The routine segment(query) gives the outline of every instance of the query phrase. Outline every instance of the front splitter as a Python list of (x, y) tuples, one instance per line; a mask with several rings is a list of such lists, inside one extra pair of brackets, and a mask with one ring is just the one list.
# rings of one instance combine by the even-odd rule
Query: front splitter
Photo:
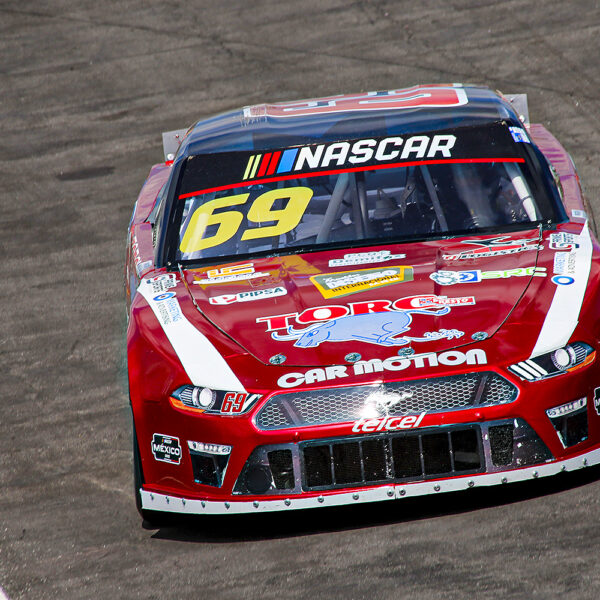
[(218, 515), (223, 514), (240, 514), (292, 510), (323, 507), (330, 507), (430, 495), (519, 482), (570, 472), (600, 464), (600, 449), (596, 449), (565, 460), (549, 462), (545, 464), (489, 474), (484, 474), (429, 480), (425, 482), (397, 483), (347, 492), (325, 493), (319, 496), (303, 497), (292, 496), (274, 500), (242, 500), (220, 501), (191, 499), (140, 490), (143, 509), (173, 513)]

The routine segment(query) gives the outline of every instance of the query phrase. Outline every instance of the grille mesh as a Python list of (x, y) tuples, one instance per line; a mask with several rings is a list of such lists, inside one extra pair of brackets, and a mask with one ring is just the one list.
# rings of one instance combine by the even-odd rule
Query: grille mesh
[(275, 395), (257, 412), (256, 425), (263, 430), (274, 430), (287, 428), (350, 422), (362, 417), (399, 416), (424, 412), (440, 412), (458, 410), (475, 406), (502, 404), (514, 401), (517, 395), (517, 388), (498, 374), (490, 372), (479, 372), (452, 376), (411, 381), (387, 383), (380, 386), (359, 386), (307, 391)]

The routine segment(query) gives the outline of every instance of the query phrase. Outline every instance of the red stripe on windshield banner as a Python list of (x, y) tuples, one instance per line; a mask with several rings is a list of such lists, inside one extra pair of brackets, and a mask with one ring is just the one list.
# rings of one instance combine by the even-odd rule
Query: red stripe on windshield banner
[(263, 177), (266, 173), (268, 165), (272, 155), (272, 153), (266, 153), (263, 157), (258, 173), (257, 172), (256, 177)]
[(281, 155), (281, 151), (276, 151), (278, 152), (274, 152), (272, 157), (266, 174), (268, 175), (272, 175), (274, 173), (278, 163)]
[[(269, 177), (261, 179), (257, 179), (247, 182), (241, 182), (204, 189), (193, 192), (180, 195), (177, 199), (183, 199), (209, 193), (253, 185), (296, 179), (356, 172), (369, 171), (393, 168), (399, 168), (424, 165), (457, 164), (494, 163), (494, 162), (509, 163), (525, 163), (525, 159), (521, 158), (472, 158), (470, 159), (443, 159), (419, 161), (414, 161), (340, 169), (305, 173), (300, 172), (276, 177)], [(270, 153), (263, 158), (257, 177), (263, 177), (267, 168), (265, 161), (268, 164), (272, 153)]]

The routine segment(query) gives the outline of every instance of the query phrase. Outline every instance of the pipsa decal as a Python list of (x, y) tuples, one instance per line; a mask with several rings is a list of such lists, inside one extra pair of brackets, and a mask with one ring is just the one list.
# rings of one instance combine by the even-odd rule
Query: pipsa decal
[(594, 407), (596, 411), (597, 414), (600, 415), (600, 387), (596, 387), (594, 390)]
[(317, 288), (326, 299), (343, 296), (396, 283), (400, 283), (413, 280), (413, 268), (409, 266), (391, 266), (383, 269), (369, 269), (323, 274), (311, 276), (310, 279)]
[(235, 282), (236, 281), (251, 279), (268, 275), (267, 273), (256, 272), (252, 263), (248, 263), (230, 267), (223, 267), (220, 269), (213, 269), (205, 272), (206, 278), (197, 279), (192, 283), (200, 285)]
[(466, 250), (450, 254), (450, 253), (442, 255), (444, 260), (462, 260), (474, 258), (482, 258), (513, 254), (529, 250), (542, 250), (544, 246), (538, 245), (538, 238), (514, 240), (510, 239), (510, 236), (502, 236), (489, 240), (464, 240), (460, 243), (478, 246), (478, 248)]
[(579, 239), (579, 235), (565, 232), (558, 233), (551, 233), (549, 236), (549, 249), (556, 250), (571, 251), (580, 247)]
[(351, 366), (343, 365), (337, 365), (321, 368), (315, 368), (301, 372), (293, 372), (287, 373), (278, 379), (278, 385), (282, 388), (291, 388), (301, 385), (307, 385), (354, 376), (359, 376), (386, 371), (398, 372), (411, 368), (434, 368), (441, 365), (453, 367), (465, 364), (470, 365), (487, 364), (487, 357), (485, 351), (481, 349), (472, 349), (465, 352), (454, 350), (438, 353), (429, 353), (406, 357), (392, 356), (384, 360), (376, 359), (358, 361)]
[(154, 433), (151, 447), (154, 458), (158, 461), (174, 464), (180, 464), (182, 453), (178, 437), (169, 436), (162, 434)]
[(421, 422), (427, 413), (423, 412), (418, 415), (414, 415), (395, 417), (397, 416), (378, 418), (362, 418), (353, 423), (352, 430), (353, 433), (367, 433), (385, 431), (390, 431), (402, 429), (409, 429), (419, 427)]
[[(451, 307), (475, 304), (474, 298), (447, 298), (443, 296), (428, 295), (401, 298), (393, 302), (385, 300), (352, 303), (348, 306), (333, 305), (307, 309), (301, 313), (291, 313), (258, 318), (256, 322), (266, 322), (273, 339), (280, 341), (295, 340), (294, 346), (304, 348), (314, 348), (325, 342), (336, 342), (359, 341), (384, 346), (400, 346), (415, 342), (425, 342), (443, 339), (461, 338), (465, 333), (455, 329), (441, 329), (437, 331), (425, 332), (422, 337), (413, 337), (405, 335), (410, 329), (413, 314), (441, 316), (450, 312)], [(314, 323), (302, 329), (296, 329), (288, 322), (293, 318), (298, 323), (303, 324)], [(277, 330), (285, 330), (285, 334)]]
[(547, 275), (545, 267), (539, 267), (532, 266), (507, 270), (485, 271), (476, 270), (460, 271), (438, 271), (430, 274), (429, 277), (434, 281), (440, 285), (448, 285), (472, 283), (477, 283), (489, 279), (504, 279), (502, 278), (533, 276), (544, 277)]
[(236, 302), (244, 302), (265, 299), (286, 295), (288, 291), (283, 287), (274, 287), (276, 288), (261, 289), (248, 291), (235, 294), (226, 294), (209, 298), (209, 303), (217, 305), (227, 305)]
[(393, 254), (388, 250), (383, 251), (364, 252), (356, 253), (351, 253), (345, 254), (343, 258), (333, 259), (329, 260), (329, 267), (336, 267), (353, 266), (365, 264), (374, 264), (394, 260), (404, 259), (407, 255), (403, 254)]

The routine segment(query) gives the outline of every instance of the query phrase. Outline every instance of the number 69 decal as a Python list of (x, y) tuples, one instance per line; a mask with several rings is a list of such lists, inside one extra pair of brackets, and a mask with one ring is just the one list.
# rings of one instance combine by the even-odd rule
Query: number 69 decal
[[(275, 222), (275, 224), (244, 229), (241, 237), (241, 241), (278, 236), (294, 229), (299, 223), (313, 195), (313, 191), (306, 187), (291, 187), (289, 188), (270, 190), (257, 197), (248, 209), (247, 220), (254, 223)], [(236, 210), (229, 210), (216, 213), (214, 210), (242, 205), (246, 203), (251, 194), (245, 193), (210, 200), (195, 210), (180, 244), (181, 253), (190, 253), (217, 246), (226, 242), (236, 235), (244, 219), (244, 214)], [(284, 209), (273, 209), (273, 204), (279, 199), (289, 199)], [(217, 225), (217, 230), (212, 236), (204, 237), (206, 230), (212, 225)]]

